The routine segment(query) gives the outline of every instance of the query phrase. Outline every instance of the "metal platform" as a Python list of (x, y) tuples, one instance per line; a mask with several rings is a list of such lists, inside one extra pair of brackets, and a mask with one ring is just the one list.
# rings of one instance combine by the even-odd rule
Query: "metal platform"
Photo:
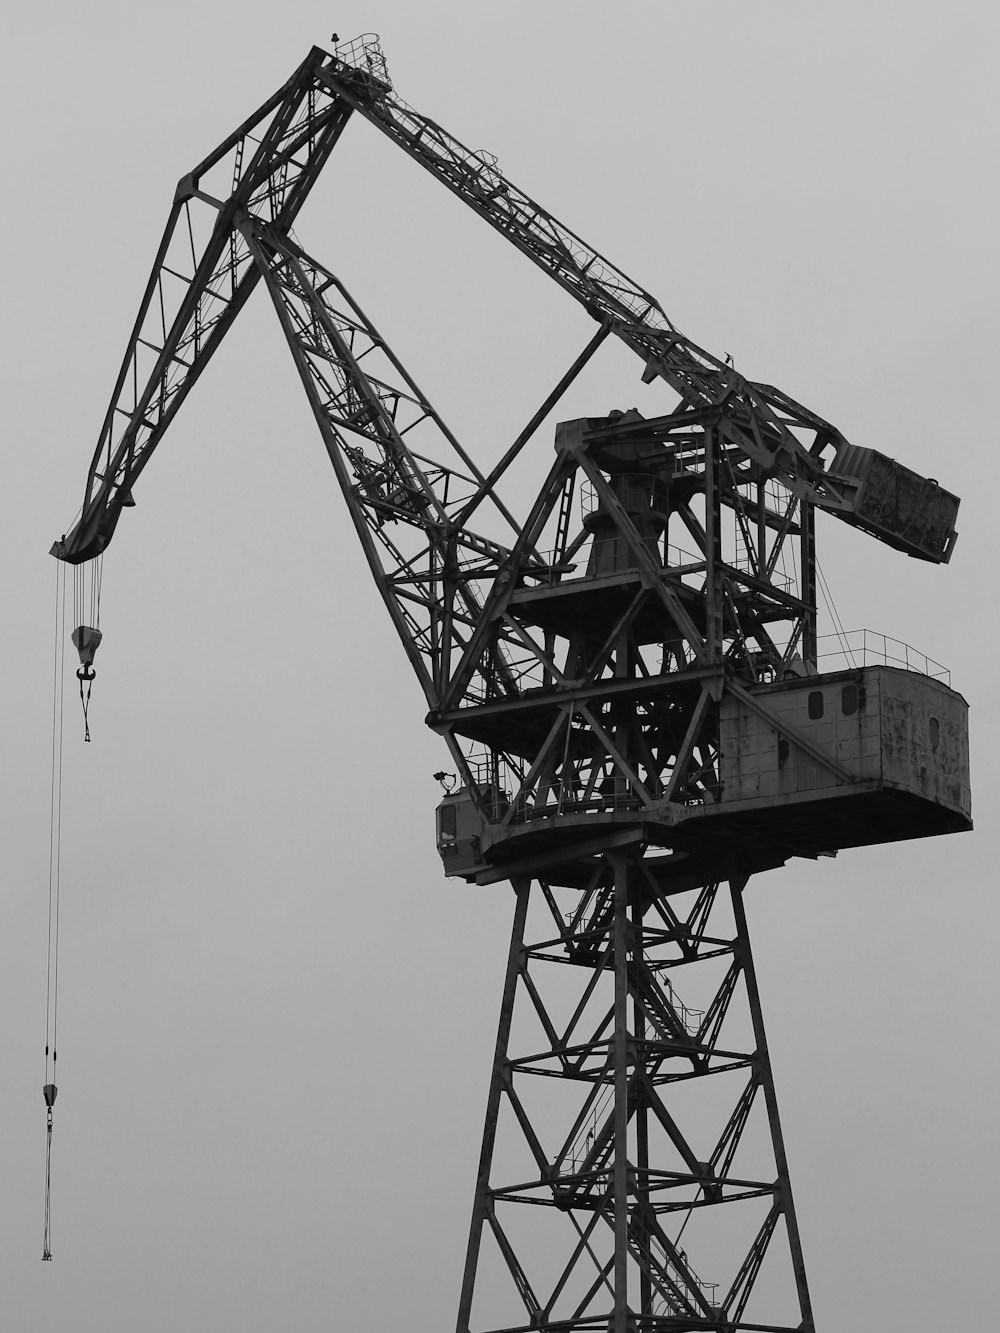
[(590, 855), (633, 834), (647, 845), (675, 853), (661, 862), (661, 879), (687, 881), (694, 875), (722, 874), (733, 859), (757, 872), (796, 856), (814, 857), (848, 848), (965, 831), (972, 828), (968, 741), (968, 707), (963, 697), (937, 679), (890, 667), (876, 666), (785, 681), (748, 690), (730, 688), (719, 703), (720, 800), (686, 805), (667, 801), (647, 807), (613, 792), (581, 803), (559, 791), (549, 791), (542, 800), (512, 813), (503, 798), (494, 797), (497, 816), (507, 816), (507, 824), (479, 824), (476, 849), (450, 872), (486, 882), (499, 870), (505, 878), (515, 866), (561, 874), (561, 883), (585, 882)]

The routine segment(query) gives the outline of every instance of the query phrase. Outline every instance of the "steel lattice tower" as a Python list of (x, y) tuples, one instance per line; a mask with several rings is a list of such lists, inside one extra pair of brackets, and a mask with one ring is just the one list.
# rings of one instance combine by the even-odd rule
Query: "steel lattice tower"
[[(757, 1328), (744, 1320), (748, 1300), (776, 1232), (792, 1263), (791, 1299), (785, 1297), (787, 1323), (767, 1327), (812, 1328), (812, 1318), (742, 902), (742, 880), (667, 894), (640, 845), (609, 851), (594, 868), (595, 885), (563, 913), (558, 888), (546, 880), (516, 883), (517, 902), (458, 1327), (469, 1328), (483, 1234), (491, 1238), (521, 1302), (495, 1303), (509, 1313), (498, 1328)], [(520, 1142), (523, 1168), (499, 1177), (493, 1158), (502, 1111)], [(509, 1033), (518, 998), (536, 1020), (541, 1039), (516, 1050)], [(680, 1000), (682, 978), (708, 972), (705, 1008), (694, 1010)], [(546, 1208), (548, 1227), (535, 1223), (526, 1253), (518, 1243), (517, 1208)], [(531, 894), (543, 901), (544, 939), (524, 934)], [(564, 1081), (568, 1095), (557, 1099), (546, 1084), (533, 1112), (528, 1094), (539, 1077)], [(756, 1138), (756, 1173), (744, 1165), (750, 1138)], [(761, 1153), (761, 1126), (752, 1126), (765, 1111), (767, 1150)], [(552, 988), (563, 1012), (559, 1018), (547, 999)], [(548, 1230), (542, 1265), (535, 1249)]]

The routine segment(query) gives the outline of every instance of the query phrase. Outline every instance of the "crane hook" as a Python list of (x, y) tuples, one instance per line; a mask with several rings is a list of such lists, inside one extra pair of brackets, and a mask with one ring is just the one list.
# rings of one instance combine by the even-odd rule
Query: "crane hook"
[(71, 639), (79, 654), (81, 665), (75, 673), (80, 683), (80, 693), (85, 725), (85, 741), (90, 742), (88, 714), (91, 688), (96, 673), (93, 668), (93, 659), (103, 637), (99, 630), (85, 625), (80, 625), (72, 632)]

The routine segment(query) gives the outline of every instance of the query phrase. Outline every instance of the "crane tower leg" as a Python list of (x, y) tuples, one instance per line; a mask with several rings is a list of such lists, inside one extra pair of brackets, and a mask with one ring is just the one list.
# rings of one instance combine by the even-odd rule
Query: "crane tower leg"
[(656, 860), (635, 846), (605, 852), (583, 892), (543, 879), (515, 883), (516, 906), (456, 1333), (519, 1333), (524, 1330), (630, 1333), (708, 1329), (812, 1332), (814, 1328), (742, 901), (745, 876), (664, 891), (657, 883)]

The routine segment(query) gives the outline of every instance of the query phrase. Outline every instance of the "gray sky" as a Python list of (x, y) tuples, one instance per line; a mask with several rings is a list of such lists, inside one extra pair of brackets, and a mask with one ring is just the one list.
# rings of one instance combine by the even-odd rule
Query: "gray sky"
[[(653, 292), (686, 334), (834, 421), (852, 440), (891, 454), (963, 496), (955, 558), (939, 570), (821, 519), (820, 558), (845, 625), (883, 630), (946, 664), (971, 707), (975, 833), (794, 865), (754, 882), (748, 907), (818, 1328), (937, 1330), (983, 1319), (995, 1286), (997, 832), (995, 640), (989, 570), (998, 526), (991, 393), (997, 354), (996, 8), (985, 4), (567, 3), (290, 4), (252, 16), (219, 0), (152, 6), (55, 2), (7, 19), (2, 86), (8, 130), (3, 324), (8, 515), (2, 531), (4, 924), (0, 960), (0, 1242), (5, 1327), (25, 1333), (350, 1327), (366, 1319), (430, 1332), (454, 1321), (509, 924), (509, 892), (444, 881), (432, 840), (441, 744), (422, 726), (423, 702), (369, 578), (273, 314), (261, 294), (247, 308), (148, 468), (107, 558), (90, 747), (70, 695), (65, 750), (59, 1084), (53, 1170), (53, 1264), (42, 1266), (43, 1073), (53, 542), (70, 521), (176, 182), (291, 73), (313, 42), (378, 30), (399, 95), (471, 145), (494, 150), (508, 176)], [(364, 123), (351, 124), (300, 219), (298, 237), (341, 276), (482, 465), (495, 459), (591, 334), (583, 312)], [(644, 406), (637, 362), (607, 349), (559, 416)], [(552, 424), (537, 439), (533, 467), (547, 467)]]

